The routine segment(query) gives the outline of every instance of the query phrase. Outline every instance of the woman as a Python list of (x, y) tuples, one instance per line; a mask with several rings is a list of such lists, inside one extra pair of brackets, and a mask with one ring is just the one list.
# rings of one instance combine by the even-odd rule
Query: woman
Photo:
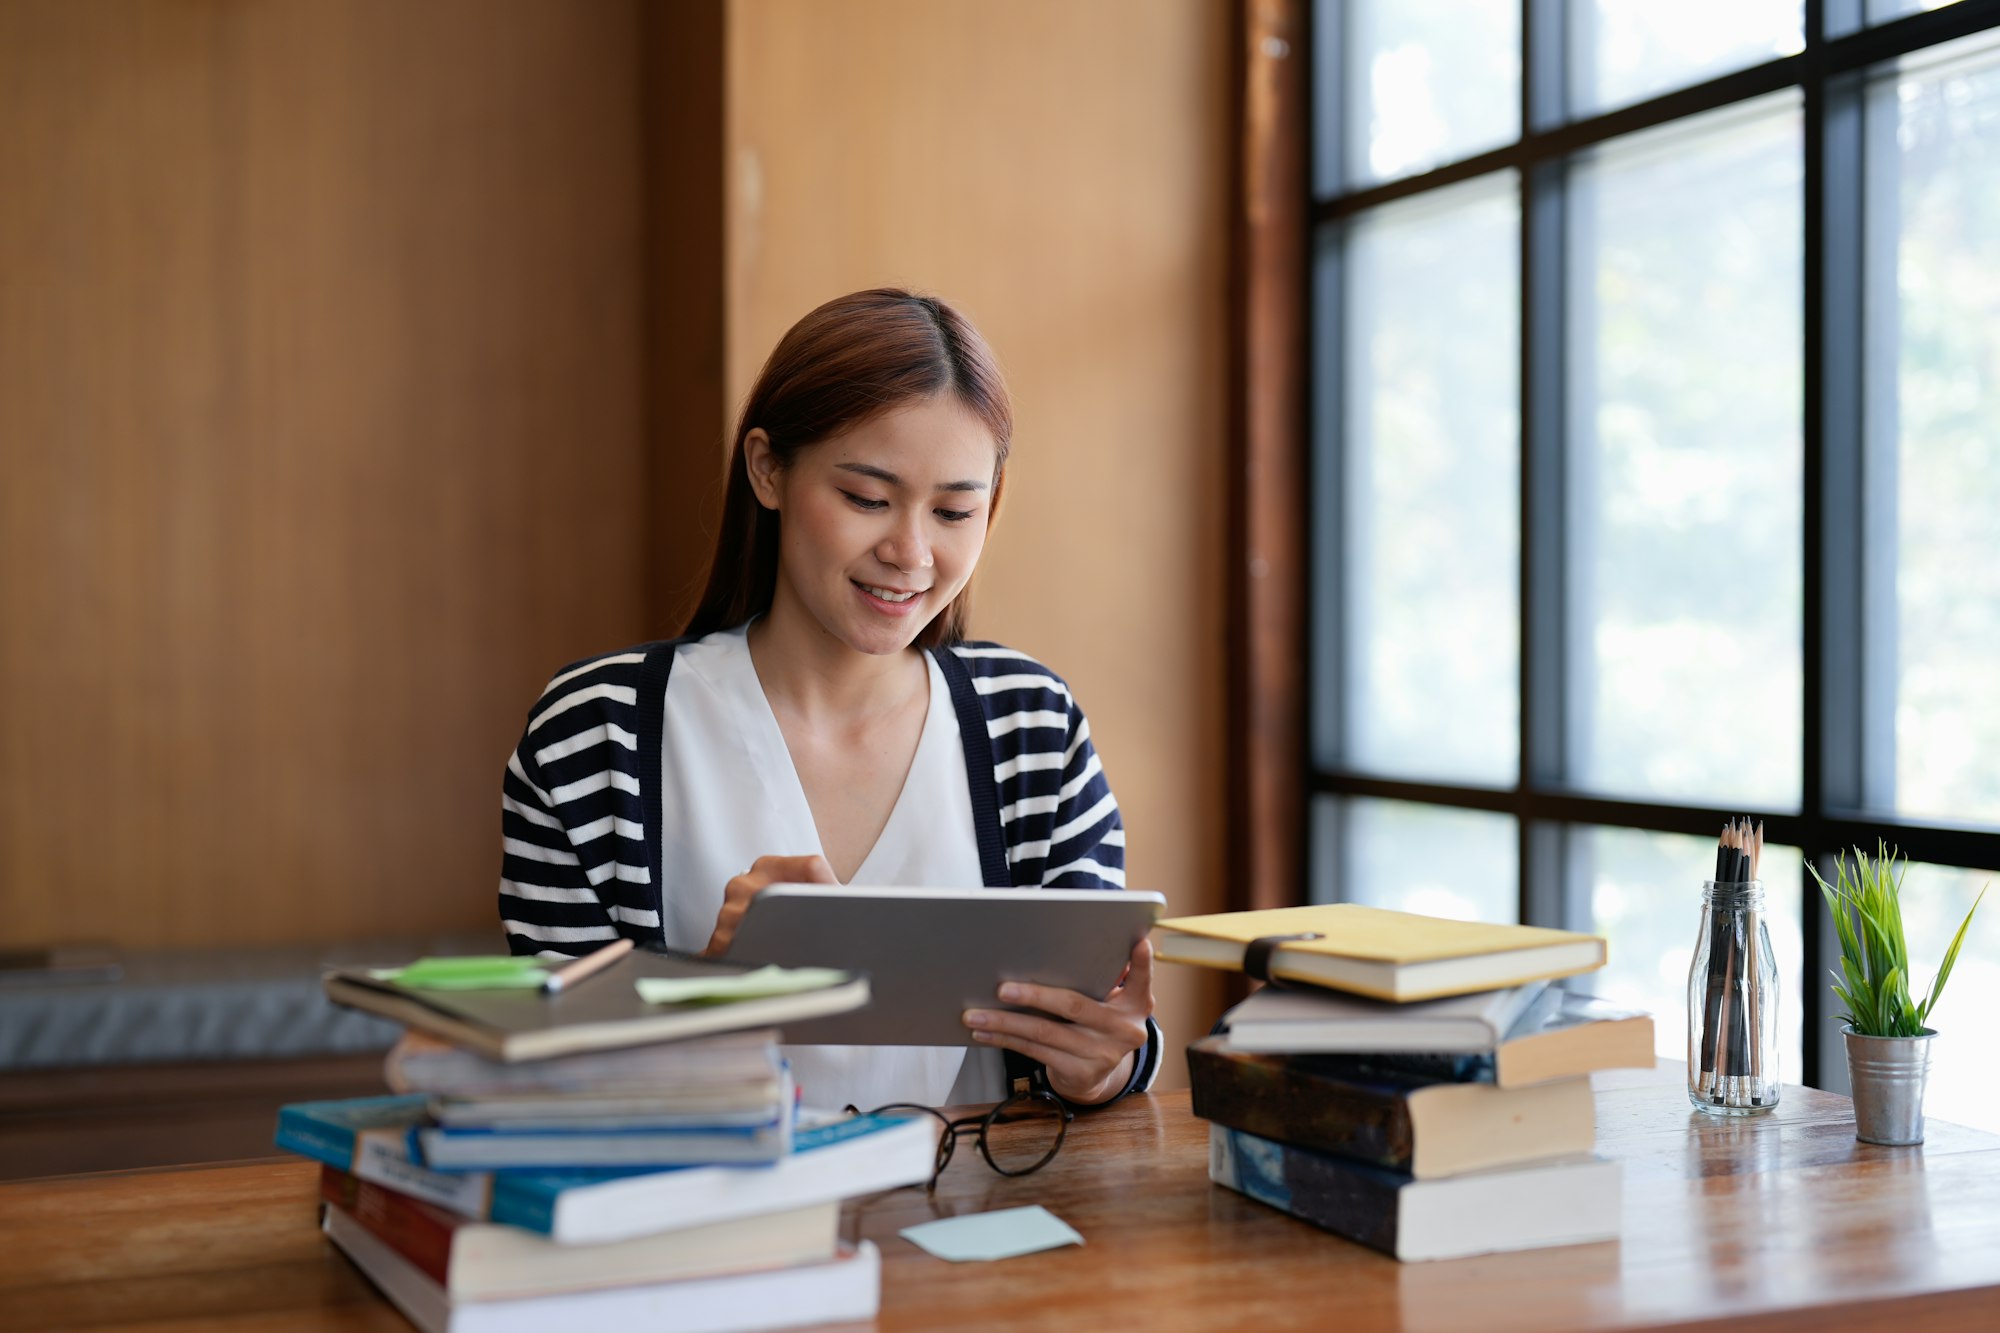
[[(558, 672), (536, 704), (504, 779), (501, 914), (515, 952), (578, 954), (624, 934), (644, 946), (721, 954), (751, 898), (770, 882), (1122, 888), (1123, 825), (1080, 712), (1063, 681), (1039, 663), (999, 645), (965, 642), (966, 592), (1002, 489), (1012, 418), (1005, 389), (988, 345), (953, 308), (935, 299), (883, 288), (835, 299), (788, 331), (759, 375), (737, 426), (717, 547), (700, 606), (679, 638), (585, 660)], [(996, 1008), (967, 1012), (967, 1048), (797, 1047), (787, 1051), (805, 1098), (815, 1105), (999, 1101), (1008, 1087), (1001, 1051), (1043, 1066), (1049, 1087), (1074, 1105), (1098, 1105), (1150, 1084), (1160, 1063), (1148, 944), (1139, 943), (1123, 984), (1104, 1001), (1055, 988), (1007, 985), (996, 998), (1063, 1017), (1066, 1023)]]

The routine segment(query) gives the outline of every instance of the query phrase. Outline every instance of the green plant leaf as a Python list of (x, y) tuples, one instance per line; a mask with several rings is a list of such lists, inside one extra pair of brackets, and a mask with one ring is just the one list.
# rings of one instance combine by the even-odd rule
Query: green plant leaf
[(1907, 974), (1909, 970), (1907, 942), (1905, 938), (1903, 916), (1900, 902), (1902, 883), (1908, 868), (1908, 860), (1899, 853), (1891, 853), (1889, 863), (1884, 869), (1885, 890), (1891, 910), (1888, 915), (1899, 962)]
[(1906, 950), (1903, 946), (1900, 903), (1888, 863), (1879, 856), (1872, 864), (1863, 891), (1863, 934), (1869, 950), (1870, 976), (1879, 980), (1885, 979), (1893, 971), (1901, 971), (1906, 977), (1909, 969)]
[(1852, 1020), (1858, 1030), (1867, 1035), (1880, 1035), (1879, 1007), (1876, 990), (1862, 973), (1860, 967), (1851, 960), (1844, 957), (1841, 961), (1847, 987), (1843, 997), (1849, 1006)]
[(1901, 899), (1910, 865), (1908, 858), (1879, 838), (1873, 857), (1857, 847), (1839, 853), (1831, 882), (1811, 860), (1805, 865), (1822, 895), (1840, 943), (1840, 968), (1828, 971), (1833, 992), (1847, 1007), (1846, 1019), (1858, 1033), (1876, 1036), (1914, 1036), (1923, 1031), (1949, 977), (1972, 920), (1985, 895), (1984, 887), (1957, 931), (1921, 1005), (1911, 995), (1911, 965)]
[(1907, 1035), (1900, 1031), (1902, 1011), (1907, 1004), (1906, 989), (1903, 984), (1903, 974), (1900, 968), (1892, 967), (1884, 979), (1882, 988), (1877, 998), (1880, 1035), (1889, 1036)]
[(1839, 938), (1843, 957), (1854, 960), (1858, 965), (1861, 961), (1861, 953), (1849, 909), (1849, 901), (1844, 891), (1844, 875), (1841, 889), (1831, 885), (1820, 877), (1816, 868), (1809, 867), (1820, 886)]
[(1918, 1016), (1920, 1026), (1927, 1022), (1931, 1011), (1941, 994), (1955, 962), (1972, 920), (1991, 883), (1983, 887), (1954, 936), (1947, 950)]
[(1895, 956), (1882, 916), (1882, 908), (1873, 890), (1861, 903), (1862, 919), (1862, 935), (1866, 950), (1866, 971), (1875, 989), (1883, 988), (1889, 975), (1899, 969), (1899, 963)]

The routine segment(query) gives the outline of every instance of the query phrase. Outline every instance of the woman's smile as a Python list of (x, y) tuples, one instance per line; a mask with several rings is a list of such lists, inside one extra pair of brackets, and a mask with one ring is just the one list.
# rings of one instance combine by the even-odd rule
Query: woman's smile
[(863, 583), (856, 580), (853, 585), (862, 592), (864, 601), (883, 614), (900, 616), (912, 613), (916, 608), (916, 601), (922, 594), (922, 590), (896, 590), (885, 586)]

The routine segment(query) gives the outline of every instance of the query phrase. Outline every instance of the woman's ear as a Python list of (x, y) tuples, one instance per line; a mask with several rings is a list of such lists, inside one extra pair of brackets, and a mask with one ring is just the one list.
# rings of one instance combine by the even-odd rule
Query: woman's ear
[(781, 468), (767, 432), (761, 428), (754, 428), (744, 437), (744, 452), (746, 471), (754, 494), (763, 508), (778, 510), (782, 491), (780, 484)]

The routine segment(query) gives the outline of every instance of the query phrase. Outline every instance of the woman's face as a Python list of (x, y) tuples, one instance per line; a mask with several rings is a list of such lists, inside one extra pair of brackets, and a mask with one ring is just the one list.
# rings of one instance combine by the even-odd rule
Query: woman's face
[(793, 599), (828, 633), (859, 653), (884, 654), (902, 651), (961, 591), (977, 564), (986, 535), (998, 446), (982, 421), (948, 393), (879, 415), (825, 441), (797, 450), (789, 467), (777, 468), (763, 432), (754, 430), (746, 440), (746, 461), (760, 502), (782, 513), (778, 602)]

